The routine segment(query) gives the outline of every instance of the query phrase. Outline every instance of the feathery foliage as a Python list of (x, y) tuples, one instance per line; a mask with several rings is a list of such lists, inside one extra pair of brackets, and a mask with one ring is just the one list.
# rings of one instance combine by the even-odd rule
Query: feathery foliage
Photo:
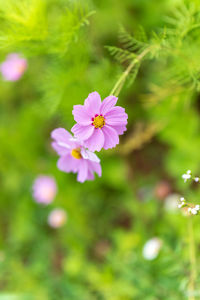
[[(166, 71), (159, 70), (160, 74), (162, 77), (162, 81), (170, 82), (171, 86), (179, 85), (199, 90), (200, 78), (200, 63), (199, 65), (200, 57), (199, 51), (200, 41), (199, 37), (200, 22), (199, 6), (193, 2), (189, 2), (187, 5), (183, 3), (183, 4), (176, 7), (171, 14), (172, 15), (164, 18), (166, 22), (163, 28), (150, 33), (148, 37), (141, 25), (134, 36), (126, 32), (124, 28), (120, 27), (119, 38), (120, 42), (123, 46), (123, 48), (111, 47), (107, 47), (112, 56), (114, 56), (122, 65), (126, 62), (130, 63), (139, 59), (139, 63), (146, 59), (155, 60), (155, 63), (159, 64)], [(133, 69), (138, 67), (138, 63), (136, 63)], [(144, 56), (140, 57), (140, 55), (146, 51)]]
[[(188, 298), (190, 291), (190, 271), (188, 218), (170, 206), (172, 200), (182, 194), (195, 204), (200, 198), (198, 183), (191, 191), (180, 176), (188, 169), (192, 169), (196, 175), (200, 174), (200, 150), (199, 86), (200, 38), (199, 31), (200, 15), (199, 0), (164, 0), (160, 1), (122, 0), (88, 0), (82, 1), (70, 0), (0, 0), (0, 59), (2, 63), (9, 52), (18, 52), (28, 60), (28, 67), (22, 78), (16, 82), (0, 81), (0, 192), (0, 300), (123, 300), (143, 299), (182, 300)], [(120, 144), (116, 149), (100, 153), (103, 172), (102, 177), (82, 185), (77, 183), (73, 174), (66, 174), (56, 169), (57, 157), (51, 147), (50, 132), (57, 127), (71, 128), (75, 123), (71, 112), (74, 104), (81, 104), (90, 92), (97, 90), (104, 99), (114, 85), (116, 94), (122, 91), (118, 100), (128, 114), (128, 128), (126, 136), (120, 138)], [(39, 174), (55, 176), (58, 187), (58, 192), (53, 202), (46, 207), (34, 202), (32, 195), (32, 183)], [(143, 255), (144, 243), (153, 237), (158, 237), (164, 242), (158, 257), (151, 261), (146, 260)], [(47, 220), (50, 212), (59, 206), (67, 212), (67, 223), (61, 228), (55, 229), (48, 227)], [(197, 250), (200, 243), (198, 215), (194, 219), (194, 234)], [(199, 259), (197, 254), (197, 272), (193, 292), (197, 300), (200, 279), (198, 267)], [(120, 28), (119, 43), (114, 43), (120, 23), (124, 25)], [(105, 45), (117, 45), (107, 47), (117, 63), (108, 55)], [(90, 19), (93, 10), (98, 11)]]
[(25, 52), (28, 47), (28, 53), (29, 55), (31, 50), (34, 53), (43, 53), (64, 55), (68, 49), (69, 43), (75, 39), (80, 28), (85, 25), (88, 25), (88, 19), (93, 12), (88, 10), (77, 2), (71, 5), (69, 0), (65, 4), (60, 1), (60, 5), (57, 5), (59, 1), (49, 0), (51, 1), (41, 0), (24, 0), (18, 1), (10, 0), (8, 1), (2, 1), (2, 4), (0, 8), (1, 23), (0, 38), (0, 49), (8, 51), (14, 48), (19, 49), (24, 52)]

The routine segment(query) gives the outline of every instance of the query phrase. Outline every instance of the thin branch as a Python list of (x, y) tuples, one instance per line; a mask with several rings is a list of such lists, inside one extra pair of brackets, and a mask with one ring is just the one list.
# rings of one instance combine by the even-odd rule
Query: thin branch
[(133, 60), (127, 68), (122, 74), (116, 83), (111, 92), (110, 95), (113, 95), (118, 96), (122, 88), (127, 77), (128, 76), (135, 65), (142, 60), (143, 57), (147, 55), (148, 52), (149, 54), (150, 48), (151, 47), (147, 48)]
[(195, 289), (196, 273), (196, 259), (195, 248), (194, 235), (192, 217), (189, 217), (188, 224), (189, 242), (189, 249), (190, 267), (190, 272), (189, 289), (188, 300), (195, 300), (195, 296), (194, 293)]

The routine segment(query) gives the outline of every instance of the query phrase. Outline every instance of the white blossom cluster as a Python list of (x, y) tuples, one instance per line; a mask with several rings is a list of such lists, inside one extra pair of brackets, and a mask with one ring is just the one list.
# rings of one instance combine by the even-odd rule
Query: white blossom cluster
[(187, 212), (190, 214), (195, 215), (199, 214), (200, 210), (200, 205), (191, 206), (189, 203), (187, 203), (184, 197), (181, 197), (180, 199), (180, 203), (178, 204), (178, 208), (181, 208), (185, 207), (187, 208)]
[(181, 208), (185, 206), (186, 204), (184, 197), (181, 197), (180, 200), (181, 202), (178, 204), (178, 208)]
[(195, 182), (199, 182), (200, 180), (200, 178), (198, 177), (192, 177), (192, 174), (191, 170), (189, 170), (184, 174), (183, 173), (182, 177), (184, 181), (185, 182), (191, 179), (195, 181)]
[[(192, 215), (196, 215), (200, 213), (200, 205), (192, 205), (187, 202), (186, 201), (183, 196), (182, 198), (181, 196), (180, 201), (179, 205), (178, 203), (178, 208), (184, 208), (184, 207), (186, 208), (188, 213)], [(189, 170), (184, 174), (183, 173), (182, 177), (184, 181), (185, 182), (191, 179), (192, 181), (193, 179), (196, 183), (200, 182), (200, 178), (198, 177), (193, 177), (192, 174), (191, 170)]]
[(197, 215), (198, 214), (200, 209), (200, 205), (196, 205), (196, 206), (192, 208), (193, 207), (189, 207), (188, 210), (188, 212), (194, 215)]

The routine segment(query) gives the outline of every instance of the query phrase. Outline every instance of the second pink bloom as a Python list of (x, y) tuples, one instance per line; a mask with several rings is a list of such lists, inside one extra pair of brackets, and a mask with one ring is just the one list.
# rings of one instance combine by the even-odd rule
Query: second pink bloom
[(68, 131), (63, 128), (58, 128), (52, 131), (51, 135), (54, 140), (52, 144), (53, 147), (60, 156), (59, 160), (57, 165), (60, 170), (68, 173), (69, 172), (78, 173), (77, 179), (79, 182), (83, 182), (87, 180), (94, 180), (94, 172), (101, 176), (101, 172), (100, 159), (94, 153), (90, 151), (85, 148), (82, 142), (72, 137), (72, 136)]

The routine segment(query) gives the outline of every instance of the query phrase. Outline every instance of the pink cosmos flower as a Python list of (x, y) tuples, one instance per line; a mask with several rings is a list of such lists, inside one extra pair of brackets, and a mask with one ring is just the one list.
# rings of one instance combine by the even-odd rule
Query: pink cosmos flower
[(34, 182), (33, 187), (33, 196), (36, 201), (36, 202), (46, 204), (46, 205), (52, 202), (57, 192), (57, 186), (54, 178), (49, 176), (38, 176)]
[(52, 146), (61, 157), (60, 158), (57, 165), (60, 170), (68, 173), (69, 172), (78, 173), (77, 179), (79, 182), (83, 182), (87, 180), (94, 180), (94, 171), (101, 177), (101, 172), (100, 159), (92, 152), (86, 149), (85, 148), (83, 143), (72, 137), (72, 136), (68, 131), (63, 128), (59, 128), (54, 130), (51, 134), (52, 138), (55, 140), (52, 144)]
[(48, 222), (49, 226), (53, 227), (54, 228), (58, 228), (62, 226), (66, 223), (67, 218), (67, 214), (66, 213), (63, 209), (58, 208), (56, 209), (52, 210), (48, 217)]
[(25, 71), (27, 67), (27, 62), (25, 58), (20, 57), (20, 55), (16, 53), (11, 53), (13, 54), (9, 54), (6, 59), (0, 66), (0, 70), (4, 79), (8, 81), (17, 81), (22, 76)]
[(100, 95), (96, 92), (92, 92), (94, 93), (89, 94), (88, 98), (85, 100), (84, 105), (75, 105), (73, 111), (74, 118), (77, 123), (73, 126), (72, 131), (77, 138), (84, 141), (85, 146), (92, 151), (100, 151), (102, 148), (107, 149), (115, 147), (119, 142), (119, 135), (122, 135), (126, 129), (128, 115), (125, 112), (124, 108), (119, 106), (115, 106), (118, 98), (114, 96), (109, 96), (101, 102)]

